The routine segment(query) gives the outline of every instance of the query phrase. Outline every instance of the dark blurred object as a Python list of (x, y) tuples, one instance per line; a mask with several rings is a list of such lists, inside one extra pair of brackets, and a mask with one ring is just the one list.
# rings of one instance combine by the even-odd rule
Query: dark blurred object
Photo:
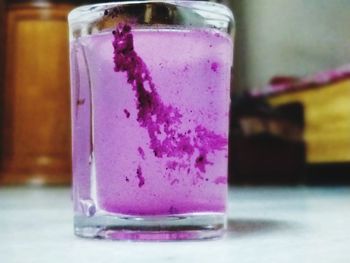
[(292, 103), (274, 108), (269, 105), (263, 97), (254, 97), (247, 93), (240, 96), (234, 96), (232, 104), (231, 134), (230, 143), (230, 174), (231, 183), (236, 184), (296, 184), (300, 182), (304, 173), (305, 157), (305, 146), (302, 139), (304, 125), (303, 112), (303, 106), (299, 103)]
[(304, 136), (307, 147), (306, 156), (306, 161), (305, 184), (319, 185), (350, 184), (350, 65), (346, 65), (339, 68), (319, 73), (313, 76), (307, 77), (293, 83), (276, 85), (265, 87), (266, 95), (269, 103), (274, 106), (280, 106), (293, 101), (301, 103), (305, 106), (305, 129)]
[(277, 107), (293, 102), (298, 102), (305, 106), (305, 128), (304, 137), (307, 144), (307, 164), (316, 164), (350, 163), (350, 68), (350, 64), (345, 66), (335, 69), (319, 73), (313, 76), (307, 77), (291, 83), (283, 83), (265, 86), (260, 95), (265, 97), (270, 105)]
[(325, 185), (330, 186), (337, 185), (350, 185), (350, 162), (346, 163), (347, 162), (340, 162), (338, 163), (329, 163), (307, 164), (305, 174), (308, 176), (305, 176), (305, 184), (310, 185), (320, 185), (324, 186)]
[(6, 4), (6, 37), (5, 48), (6, 52), (5, 67), (5, 85), (1, 92), (2, 101), (1, 110), (3, 114), (0, 125), (2, 135), (1, 140), (0, 178), (1, 184), (22, 184), (26, 183), (43, 184), (64, 184), (70, 182), (70, 151), (69, 86), (67, 14), (74, 6), (67, 3), (58, 3), (39, 1), (32, 2), (22, 1), (13, 1)]
[(272, 184), (288, 184), (299, 183), (317, 185), (350, 184), (350, 64), (339, 68), (323, 72), (300, 79), (292, 77), (274, 77), (269, 84), (261, 89), (253, 90), (242, 96), (234, 96), (232, 114), (231, 152), (230, 169), (233, 183)]

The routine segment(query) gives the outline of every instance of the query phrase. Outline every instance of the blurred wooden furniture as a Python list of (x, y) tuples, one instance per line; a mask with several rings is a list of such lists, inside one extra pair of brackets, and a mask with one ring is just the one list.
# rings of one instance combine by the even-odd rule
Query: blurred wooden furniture
[(231, 126), (230, 163), (231, 182), (238, 184), (322, 184), (326, 185), (335, 184), (350, 184), (350, 64), (341, 67), (302, 78), (285, 77), (281, 76), (273, 78), (270, 83), (261, 89), (252, 90), (242, 95), (233, 97)]
[(230, 126), (230, 144), (229, 165), (230, 183), (234, 184), (273, 185), (295, 185), (303, 182), (305, 163), (305, 144), (303, 140), (304, 124), (304, 109), (302, 104), (298, 103), (292, 103), (284, 104), (279, 107), (273, 107), (267, 103), (264, 97), (259, 96), (255, 97), (248, 93), (240, 95), (234, 95), (232, 102)]
[(4, 27), (5, 21), (4, 17), (5, 13), (5, 5), (4, 0), (0, 0), (0, 91), (1, 91), (3, 83), (3, 74), (4, 56), (4, 35), (5, 25)]
[[(1, 95), (3, 93), (4, 77), (4, 58), (5, 54), (4, 49), (4, 43), (5, 33), (4, 35), (5, 29), (5, 18), (4, 20), (5, 12), (5, 5), (4, 0), (0, 0), (0, 101), (0, 105), (3, 105), (3, 99), (5, 99)], [(0, 124), (2, 121), (3, 113), (0, 109)], [(2, 133), (0, 129), (0, 142), (1, 142)], [(1, 156), (1, 145), (0, 143), (0, 154)]]
[[(5, 26), (5, 21), (4, 16), (5, 18), (5, 4), (4, 0), (0, 0), (0, 105), (4, 105), (4, 97), (2, 96), (4, 89), (4, 58), (5, 54), (4, 50)], [(2, 143), (3, 134), (1, 128), (0, 131), (0, 155), (1, 157), (2, 147)], [(0, 107), (0, 129), (3, 122), (3, 112), (1, 106)]]
[(310, 164), (335, 163), (350, 163), (350, 64), (344, 67), (326, 72), (322, 72), (314, 76), (309, 77), (303, 80), (298, 80), (285, 86), (285, 91), (281, 92), (273, 92), (267, 98), (268, 102), (274, 107), (288, 104), (293, 102), (301, 103), (304, 107), (305, 128), (304, 135), (304, 140), (306, 143), (306, 161)]
[(69, 100), (68, 39), (67, 14), (74, 6), (67, 4), (53, 4), (45, 2), (33, 2), (24, 4), (8, 4), (6, 8), (6, 46), (5, 83), (1, 96), (4, 103), (0, 105), (3, 116), (0, 125), (1, 136), (0, 177), (0, 184), (65, 184), (70, 182), (70, 123)]

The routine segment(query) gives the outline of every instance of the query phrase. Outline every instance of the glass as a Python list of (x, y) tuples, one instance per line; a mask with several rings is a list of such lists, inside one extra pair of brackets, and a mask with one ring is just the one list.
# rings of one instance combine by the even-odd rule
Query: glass
[(74, 220), (75, 234), (79, 236), (112, 239), (155, 240), (199, 239), (218, 237), (224, 233), (226, 221), (228, 147), (228, 126), (230, 95), (230, 78), (233, 56), (233, 17), (229, 8), (216, 3), (196, 1), (135, 1), (92, 5), (77, 8), (69, 14), (70, 38), (73, 156), (73, 193), (75, 216)]

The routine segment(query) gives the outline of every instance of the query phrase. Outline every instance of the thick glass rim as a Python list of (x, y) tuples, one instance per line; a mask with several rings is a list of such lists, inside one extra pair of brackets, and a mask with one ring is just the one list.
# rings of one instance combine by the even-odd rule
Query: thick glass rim
[(204, 1), (182, 0), (139, 0), (137, 1), (109, 2), (96, 4), (84, 5), (73, 9), (68, 15), (68, 21), (70, 26), (81, 24), (90, 23), (95, 21), (102, 17), (106, 9), (122, 6), (144, 4), (161, 3), (178, 7), (189, 8), (193, 9), (199, 14), (203, 16), (203, 18), (208, 19), (223, 20), (231, 22), (234, 26), (235, 22), (234, 17), (231, 9), (224, 5), (219, 3)]

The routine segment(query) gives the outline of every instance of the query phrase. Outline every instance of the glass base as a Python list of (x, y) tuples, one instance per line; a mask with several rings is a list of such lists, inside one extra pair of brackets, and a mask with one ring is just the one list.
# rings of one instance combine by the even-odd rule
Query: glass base
[(198, 213), (194, 214), (188, 214), (161, 216), (134, 216), (112, 215), (101, 215), (90, 217), (82, 216), (84, 215), (75, 216), (74, 221), (75, 234), (80, 237), (89, 238), (97, 238), (115, 240), (150, 240), (160, 241), (183, 240), (190, 240), (211, 239), (220, 237), (224, 234), (226, 225), (226, 216), (222, 213)]

